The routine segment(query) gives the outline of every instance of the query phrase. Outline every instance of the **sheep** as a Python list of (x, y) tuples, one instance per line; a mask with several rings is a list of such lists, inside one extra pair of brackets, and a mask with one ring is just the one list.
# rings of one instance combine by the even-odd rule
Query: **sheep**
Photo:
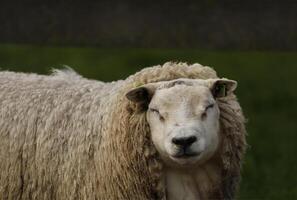
[[(240, 176), (240, 169), (246, 146), (245, 135), (245, 120), (238, 102), (233, 92), (237, 82), (226, 79), (219, 79), (212, 68), (197, 64), (175, 63), (169, 62), (162, 65), (146, 68), (124, 80), (106, 83), (83, 78), (72, 70), (57, 70), (50, 76), (2, 71), (0, 75), (0, 199), (167, 199), (171, 200), (175, 198), (174, 190), (179, 188), (182, 179), (189, 179), (188, 171), (196, 176), (187, 189), (192, 191), (188, 199), (232, 199), (238, 187)], [(194, 92), (198, 99), (207, 97), (211, 100), (212, 118), (209, 123), (213, 130), (210, 135), (203, 139), (212, 141), (207, 143), (210, 149), (208, 153), (194, 152), (200, 155), (186, 155), (185, 147), (181, 154), (181, 144), (171, 144), (170, 150), (175, 149), (169, 158), (160, 141), (164, 141), (156, 136), (164, 114), (152, 106), (158, 104), (166, 91), (170, 95), (178, 95), (174, 106), (185, 96), (191, 96)], [(192, 145), (199, 142), (198, 131), (190, 131), (196, 138)], [(177, 127), (173, 136), (178, 137), (180, 132)], [(199, 112), (201, 123), (204, 111)], [(202, 103), (193, 104), (202, 107)], [(195, 151), (202, 146), (197, 145)], [(183, 133), (185, 137), (189, 133)]]

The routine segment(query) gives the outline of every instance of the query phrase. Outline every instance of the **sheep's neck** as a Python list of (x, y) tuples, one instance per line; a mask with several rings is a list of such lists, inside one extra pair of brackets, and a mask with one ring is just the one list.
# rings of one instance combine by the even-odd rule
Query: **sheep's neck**
[(206, 166), (196, 168), (195, 170), (180, 170), (169, 168), (166, 169), (166, 190), (167, 196), (166, 194), (168, 200), (200, 200), (207, 199), (210, 191), (219, 179), (219, 175), (218, 170), (214, 165), (204, 165)]

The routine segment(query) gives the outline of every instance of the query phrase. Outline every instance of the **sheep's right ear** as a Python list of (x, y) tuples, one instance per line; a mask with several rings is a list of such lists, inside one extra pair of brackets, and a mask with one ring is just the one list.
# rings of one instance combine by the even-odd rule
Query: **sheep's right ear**
[(151, 100), (153, 95), (155, 91), (155, 87), (147, 85), (148, 86), (143, 86), (136, 88), (133, 89), (126, 93), (126, 98), (133, 102), (142, 104), (146, 104), (148, 105)]
[(233, 92), (236, 88), (237, 87), (237, 83), (236, 81), (223, 78), (224, 79), (211, 79), (207, 82), (209, 82), (211, 91), (214, 97), (217, 98), (224, 97), (228, 95)]

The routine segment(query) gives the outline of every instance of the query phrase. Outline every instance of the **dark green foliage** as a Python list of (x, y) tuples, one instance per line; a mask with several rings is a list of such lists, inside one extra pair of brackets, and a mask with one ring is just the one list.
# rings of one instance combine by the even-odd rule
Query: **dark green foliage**
[(44, 73), (48, 74), (51, 68), (62, 68), (64, 64), (69, 66), (85, 77), (107, 81), (122, 79), (144, 67), (163, 63), (167, 61), (181, 61), (191, 63), (198, 62), (204, 65), (213, 66), (220, 76), (237, 80), (239, 84), (236, 92), (238, 96), (248, 121), (247, 127), (249, 135), (248, 139), (249, 147), (243, 168), (241, 189), (238, 199), (297, 199), (297, 125), (296, 121), (297, 105), (297, 53), (263, 52), (217, 52), (190, 50), (150, 49), (109, 49), (40, 47), (5, 45), (0, 45), (0, 69), (18, 71)]

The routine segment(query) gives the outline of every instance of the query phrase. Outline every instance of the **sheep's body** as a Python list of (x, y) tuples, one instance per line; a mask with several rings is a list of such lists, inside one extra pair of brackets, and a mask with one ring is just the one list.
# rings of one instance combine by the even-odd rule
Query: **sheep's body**
[(66, 72), (61, 72), (53, 76), (30, 75), (3, 71), (0, 75), (0, 130), (1, 137), (0, 142), (1, 154), (0, 170), (1, 168), (0, 199), (55, 199), (59, 197), (67, 197), (71, 200), (75, 197), (93, 199), (96, 186), (96, 171), (99, 166), (95, 164), (94, 151), (103, 139), (101, 134), (95, 130), (103, 121), (108, 110), (103, 108), (109, 107), (109, 101), (104, 99), (110, 98), (112, 89), (116, 89), (116, 83), (109, 84), (83, 79), (72, 73)]
[[(150, 140), (149, 128), (145, 118), (145, 114), (139, 112), (135, 106), (125, 98), (124, 94), (130, 89), (140, 84), (184, 77), (189, 78), (216, 78), (216, 74), (212, 69), (198, 65), (189, 66), (182, 64), (167, 63), (163, 67), (159, 66), (145, 69), (123, 81), (108, 83), (84, 79), (71, 71), (63, 72), (59, 71), (51, 76), (5, 72), (0, 72), (0, 199), (152, 199), (165, 198), (164, 178), (162, 174), (162, 164)], [(222, 134), (227, 136), (223, 142), (224, 146), (220, 152), (220, 157), (219, 161), (221, 181), (219, 185), (207, 189), (208, 197), (232, 198), (234, 192), (238, 182), (241, 158), (245, 148), (245, 140), (244, 119), (236, 99), (233, 96), (220, 102), (222, 113), (226, 112), (221, 121), (222, 125)]]

